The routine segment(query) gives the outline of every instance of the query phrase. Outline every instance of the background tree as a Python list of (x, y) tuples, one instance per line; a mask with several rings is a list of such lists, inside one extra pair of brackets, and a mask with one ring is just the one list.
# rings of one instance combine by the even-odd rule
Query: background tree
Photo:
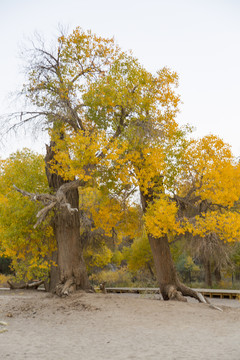
[(41, 208), (38, 203), (30, 201), (27, 197), (22, 197), (13, 187), (13, 183), (20, 187), (24, 187), (28, 191), (38, 191), (43, 193), (48, 191), (45, 173), (43, 156), (34, 153), (27, 149), (25, 149), (20, 152), (13, 153), (7, 160), (1, 160), (0, 181), (0, 254), (8, 257), (12, 260), (11, 265), (18, 280), (22, 279), (26, 281), (37, 278), (44, 279), (48, 277), (48, 272), (52, 266), (51, 255), (56, 247), (52, 229), (49, 222), (43, 222), (36, 230), (34, 226), (36, 214)]
[(223, 241), (217, 236), (215, 232), (211, 232), (204, 237), (195, 236), (189, 241), (188, 248), (193, 257), (198, 261), (198, 263), (202, 264), (204, 269), (204, 281), (207, 286), (212, 287), (213, 285), (213, 279), (212, 274), (215, 274), (215, 283), (220, 283), (221, 279), (221, 271), (229, 269), (227, 270), (233, 269), (233, 264), (231, 260), (232, 247), (227, 241)]
[(215, 272), (216, 280), (220, 282), (220, 270), (223, 268), (231, 267), (231, 242), (239, 241), (239, 213), (236, 206), (239, 195), (239, 165), (235, 160), (231, 152), (230, 147), (217, 137), (211, 135), (198, 140), (190, 141), (183, 157), (182, 169), (179, 173), (179, 177), (175, 184), (175, 192), (174, 197), (177, 202), (179, 209), (178, 216), (180, 219), (186, 217), (191, 225), (189, 229), (190, 233), (189, 243), (190, 243), (191, 254), (202, 262), (205, 270), (205, 281), (208, 286), (212, 286), (212, 278), (211, 273)]
[(233, 251), (231, 255), (231, 259), (233, 263), (234, 274), (233, 272), (232, 274), (232, 282), (233, 286), (236, 286), (235, 281), (238, 282), (240, 281), (240, 242), (236, 243), (233, 249)]
[(156, 276), (154, 272), (154, 266), (152, 254), (149, 242), (146, 234), (144, 232), (141, 237), (136, 237), (130, 247), (123, 247), (123, 256), (125, 260), (126, 258), (127, 263), (127, 267), (130, 272), (137, 278), (139, 278), (139, 272), (140, 274), (140, 278), (144, 279), (144, 283), (149, 283), (152, 285), (156, 280)]
[(109, 194), (109, 189), (93, 187), (88, 186), (79, 190), (80, 204), (79, 203), (80, 215), (80, 227), (83, 243), (83, 249), (84, 255), (89, 272), (99, 271), (100, 268), (103, 268), (110, 264), (115, 265), (120, 265), (123, 256), (118, 247), (122, 247), (122, 243), (127, 236), (133, 238), (141, 232), (141, 229), (139, 209), (126, 204), (126, 198), (124, 206), (120, 198), (112, 197)]

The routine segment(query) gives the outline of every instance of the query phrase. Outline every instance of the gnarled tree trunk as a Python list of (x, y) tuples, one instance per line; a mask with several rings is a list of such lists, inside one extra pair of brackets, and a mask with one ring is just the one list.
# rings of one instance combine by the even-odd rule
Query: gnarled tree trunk
[[(57, 262), (57, 269), (53, 267), (50, 276), (50, 283), (49, 290), (54, 290), (59, 295), (67, 295), (68, 293), (77, 289), (84, 289), (86, 290), (91, 288), (88, 278), (85, 263), (83, 258), (80, 231), (80, 221), (78, 211), (70, 212), (68, 211), (67, 207), (56, 207), (54, 210), (54, 216), (52, 223), (57, 243), (57, 253), (54, 254)], [(56, 192), (66, 182), (58, 175), (50, 171), (50, 161), (54, 159), (53, 142), (51, 142), (50, 146), (47, 146), (47, 153), (45, 158), (46, 168), (46, 173), (50, 189)], [(79, 196), (77, 187), (67, 191), (65, 195), (68, 202), (73, 209), (79, 209)]]
[[(200, 302), (206, 303), (206, 301), (202, 295), (181, 283), (178, 277), (173, 261), (168, 241), (167, 235), (158, 238), (154, 237), (150, 234), (148, 234), (148, 237), (153, 256), (154, 263), (158, 282), (159, 283), (160, 291), (164, 300), (172, 300), (187, 301), (184, 296), (188, 296), (196, 298)], [(159, 178), (154, 181), (156, 186), (148, 189), (148, 193), (141, 192), (141, 201), (142, 205), (143, 213), (145, 213), (149, 204), (154, 202), (158, 189), (156, 192), (155, 190), (160, 188), (161, 184), (158, 182), (162, 180)]]
[(168, 239), (166, 235), (160, 238), (155, 238), (150, 234), (148, 234), (148, 237), (153, 256), (156, 271), (157, 279), (159, 284), (160, 290), (164, 300), (168, 300), (173, 296), (172, 291), (177, 288), (179, 283), (178, 278), (172, 258), (169, 246)]

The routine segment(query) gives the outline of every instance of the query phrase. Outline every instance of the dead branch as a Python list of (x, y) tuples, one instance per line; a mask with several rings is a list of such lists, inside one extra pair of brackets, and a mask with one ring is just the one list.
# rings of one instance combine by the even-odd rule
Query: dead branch
[(45, 280), (35, 281), (31, 282), (33, 283), (16, 284), (12, 283), (9, 279), (7, 282), (9, 285), (11, 290), (12, 289), (36, 289), (45, 282), (43, 281)]
[(34, 229), (42, 222), (44, 221), (48, 214), (51, 209), (55, 206), (57, 202), (55, 202), (57, 201), (53, 202), (48, 205), (38, 212), (36, 216), (38, 219), (35, 225), (34, 224)]
[(40, 194), (30, 193), (21, 189), (20, 190), (17, 186), (13, 185), (14, 189), (21, 193), (22, 195), (27, 197), (32, 201), (36, 202), (37, 201), (41, 202), (41, 203), (46, 206), (38, 212), (36, 216), (38, 219), (34, 227), (35, 228), (41, 223), (45, 220), (48, 214), (53, 208), (57, 206), (66, 208), (68, 212), (73, 213), (79, 210), (76, 208), (72, 208), (70, 204), (67, 201), (66, 195), (65, 195), (68, 191), (79, 187), (83, 183), (79, 180), (74, 180), (76, 181), (69, 182), (64, 184), (57, 190), (56, 195), (44, 194)]
[(30, 193), (26, 191), (20, 189), (15, 185), (13, 185), (14, 188), (24, 196), (28, 197), (29, 198), (33, 201), (39, 201), (43, 203), (45, 205), (47, 203), (55, 201), (55, 196), (48, 194), (40, 194)]

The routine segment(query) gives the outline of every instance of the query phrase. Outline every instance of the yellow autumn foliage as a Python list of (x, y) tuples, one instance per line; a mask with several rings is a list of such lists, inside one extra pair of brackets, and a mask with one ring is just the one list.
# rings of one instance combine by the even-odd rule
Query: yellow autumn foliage
[(95, 250), (88, 248), (88, 249), (84, 251), (84, 257), (88, 266), (89, 269), (96, 267), (100, 268), (104, 268), (106, 265), (110, 263), (113, 255), (112, 251), (104, 244), (98, 250), (94, 249)]
[[(228, 145), (216, 136), (210, 135), (197, 140), (186, 140), (186, 131), (180, 128), (176, 120), (180, 99), (175, 90), (178, 85), (178, 75), (166, 67), (154, 74), (149, 72), (131, 55), (121, 51), (112, 39), (105, 39), (77, 28), (68, 36), (60, 36), (58, 40), (59, 52), (59, 67), (57, 71), (44, 72), (41, 66), (30, 72), (28, 82), (25, 89), (31, 102), (43, 113), (47, 113), (51, 139), (55, 142), (55, 158), (51, 165), (52, 169), (65, 180), (80, 179), (83, 185), (79, 190), (80, 198), (80, 209), (87, 213), (95, 228), (104, 230), (105, 235), (110, 237), (114, 229), (118, 234), (118, 241), (124, 236), (138, 237), (141, 226), (141, 213), (134, 197), (140, 192), (146, 196), (154, 190), (152, 201), (147, 206), (144, 222), (148, 233), (155, 237), (172, 236), (186, 232), (203, 237), (210, 232), (217, 232), (220, 238), (232, 241), (239, 239), (239, 223), (238, 214), (231, 209), (240, 198), (240, 166), (234, 159)], [(110, 250), (105, 247), (103, 252), (95, 255), (90, 248), (86, 256), (94, 259), (92, 263), (101, 266), (110, 260)], [(189, 219), (179, 218), (180, 209), (176, 200), (177, 196), (190, 203), (194, 209)], [(162, 179), (160, 195), (154, 188), (156, 176)], [(24, 244), (24, 238), (19, 237), (19, 244)], [(8, 203), (6, 199), (0, 198), (3, 205)], [(202, 204), (206, 205), (203, 210)]]
[(236, 162), (233, 156), (229, 145), (223, 142), (223, 140), (214, 135), (210, 135), (198, 140), (192, 140), (189, 144), (188, 148), (186, 152), (183, 164), (184, 168), (182, 174), (182, 178), (179, 183), (183, 185), (180, 190), (181, 196), (187, 193), (191, 187), (194, 187), (194, 194), (204, 200), (206, 200), (214, 204), (230, 207), (240, 198), (240, 189), (239, 185), (240, 179), (240, 164)]
[(224, 213), (220, 213), (216, 211), (213, 211), (196, 217), (196, 223), (192, 230), (193, 235), (197, 235), (201, 237), (204, 237), (209, 234), (213, 233), (217, 234), (220, 239), (227, 242), (240, 241), (240, 214), (237, 212), (233, 212), (229, 211)]
[(177, 212), (178, 210), (176, 204), (172, 202), (165, 196), (161, 196), (161, 197), (157, 199), (152, 203), (148, 205), (146, 213), (144, 217), (145, 221), (146, 228), (148, 233), (157, 238), (162, 237), (167, 234), (172, 233), (176, 233), (180, 231), (180, 226), (176, 219)]
[(41, 278), (47, 276), (51, 263), (50, 258), (52, 252), (57, 248), (54, 240), (52, 227), (46, 222), (36, 229), (33, 227), (36, 222), (36, 214), (39, 209), (39, 205), (24, 197), (13, 188), (13, 184), (30, 192), (38, 191), (43, 192), (47, 191), (47, 186), (45, 176), (44, 161), (42, 156), (36, 154), (25, 148), (22, 152), (17, 152), (13, 154), (7, 159), (1, 162), (0, 185), (0, 256), (6, 256), (12, 259), (12, 266), (18, 279), (25, 279), (26, 281), (35, 278)]
[(104, 230), (105, 235), (111, 237), (114, 229), (117, 233), (117, 239), (116, 246), (121, 240), (125, 236), (135, 237), (139, 232), (141, 227), (139, 213), (139, 209), (134, 206), (129, 206), (125, 200), (124, 205), (120, 199), (116, 199), (108, 196), (108, 192), (91, 187), (79, 189), (80, 205), (80, 210), (84, 210), (92, 219), (94, 224), (94, 229), (100, 229)]

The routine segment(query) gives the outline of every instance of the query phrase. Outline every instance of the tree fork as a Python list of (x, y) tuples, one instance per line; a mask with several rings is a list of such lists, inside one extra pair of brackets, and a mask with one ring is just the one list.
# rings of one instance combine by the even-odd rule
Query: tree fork
[(55, 292), (60, 296), (68, 294), (78, 289), (88, 290), (92, 289), (88, 279), (86, 267), (82, 252), (82, 247), (80, 233), (79, 204), (79, 200), (78, 187), (83, 184), (78, 180), (65, 182), (59, 175), (51, 172), (50, 163), (54, 159), (53, 142), (47, 148), (47, 153), (45, 159), (47, 180), (52, 194), (37, 194), (29, 193), (14, 186), (15, 189), (23, 195), (28, 197), (33, 201), (39, 201), (44, 204), (44, 208), (39, 211), (37, 215), (38, 220), (35, 227), (45, 220), (51, 209), (55, 212), (51, 222), (57, 244), (57, 251), (54, 252), (53, 259), (57, 266), (52, 266), (50, 273), (50, 277), (49, 281), (45, 281), (45, 287), (47, 291)]

